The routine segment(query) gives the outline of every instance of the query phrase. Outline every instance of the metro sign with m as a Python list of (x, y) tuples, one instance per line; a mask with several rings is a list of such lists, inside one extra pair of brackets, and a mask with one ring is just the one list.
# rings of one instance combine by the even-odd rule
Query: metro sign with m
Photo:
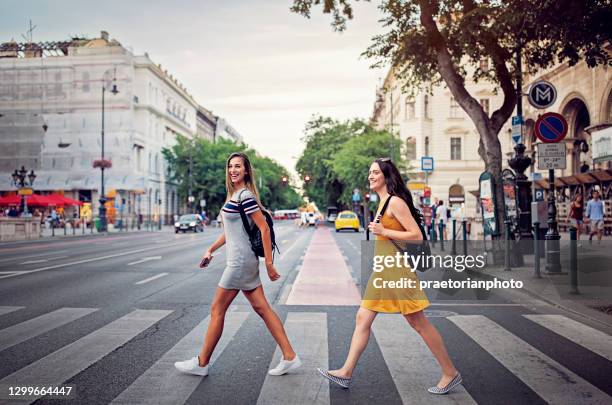
[(541, 109), (547, 108), (554, 104), (557, 97), (557, 93), (555, 87), (551, 83), (542, 80), (535, 83), (529, 88), (528, 96), (530, 104), (536, 108)]

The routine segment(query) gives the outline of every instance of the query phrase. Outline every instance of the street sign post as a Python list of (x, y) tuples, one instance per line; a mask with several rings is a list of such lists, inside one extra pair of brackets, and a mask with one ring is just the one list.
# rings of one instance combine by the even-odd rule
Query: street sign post
[(538, 170), (545, 170), (566, 169), (566, 147), (565, 143), (537, 143), (538, 157)]
[(534, 107), (539, 109), (543, 109), (547, 108), (551, 106), (555, 103), (557, 96), (556, 88), (550, 83), (543, 80), (541, 80), (536, 82), (529, 88), (528, 97), (530, 104)]
[(424, 156), (422, 157), (421, 158), (421, 170), (426, 172), (430, 172), (434, 170), (434, 157)]
[(568, 130), (568, 124), (564, 117), (560, 114), (551, 112), (542, 115), (538, 118), (535, 124), (535, 133), (538, 139), (546, 143), (555, 143), (560, 141), (565, 138)]
[(520, 116), (513, 116), (512, 119), (512, 139), (515, 144), (516, 144), (520, 143), (522, 136), (522, 128), (523, 120), (522, 116), (518, 115)]

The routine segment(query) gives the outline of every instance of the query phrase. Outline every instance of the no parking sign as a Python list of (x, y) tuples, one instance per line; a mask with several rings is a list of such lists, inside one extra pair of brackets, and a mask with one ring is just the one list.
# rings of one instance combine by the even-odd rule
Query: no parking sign
[(535, 124), (535, 134), (539, 140), (545, 143), (555, 143), (564, 139), (568, 131), (568, 124), (564, 117), (560, 114), (551, 112), (542, 115), (538, 118)]

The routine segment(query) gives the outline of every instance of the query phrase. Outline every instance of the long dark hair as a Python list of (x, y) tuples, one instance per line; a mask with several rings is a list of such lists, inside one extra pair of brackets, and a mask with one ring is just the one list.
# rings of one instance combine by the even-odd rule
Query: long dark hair
[(408, 189), (398, 169), (390, 158), (379, 158), (374, 161), (378, 164), (384, 176), (388, 194), (391, 196), (396, 196), (405, 201), (413, 217), (421, 230), (423, 229), (423, 214), (415, 207), (411, 193)]

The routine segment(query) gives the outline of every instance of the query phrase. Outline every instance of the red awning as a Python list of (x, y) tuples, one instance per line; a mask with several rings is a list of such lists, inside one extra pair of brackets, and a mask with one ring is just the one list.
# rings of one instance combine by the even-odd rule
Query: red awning
[(74, 205), (82, 206), (83, 204), (81, 201), (75, 200), (64, 196), (59, 194), (51, 194), (46, 196), (44, 196), (48, 198), (53, 202), (48, 205), (61, 206), (76, 206)]

